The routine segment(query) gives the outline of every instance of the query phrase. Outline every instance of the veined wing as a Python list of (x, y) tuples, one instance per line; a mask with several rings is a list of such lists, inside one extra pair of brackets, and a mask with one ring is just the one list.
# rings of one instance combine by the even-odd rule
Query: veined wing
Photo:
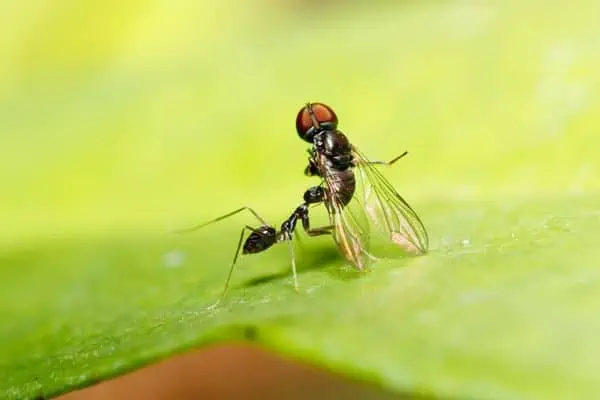
[(370, 220), (385, 237), (398, 248), (409, 254), (418, 255), (426, 253), (429, 246), (429, 240), (427, 232), (420, 218), (405, 200), (399, 195), (391, 184), (372, 163), (353, 145), (353, 153), (357, 180), (361, 181), (362, 196), (357, 191), (356, 195), (362, 198), (364, 208)]
[(363, 270), (374, 257), (369, 254), (370, 238), (369, 224), (363, 208), (358, 199), (354, 196), (346, 206), (339, 191), (340, 182), (335, 175), (326, 174), (323, 178), (326, 188), (327, 193), (325, 203), (328, 210), (330, 222), (334, 229), (332, 234), (339, 250), (350, 263), (359, 270)]

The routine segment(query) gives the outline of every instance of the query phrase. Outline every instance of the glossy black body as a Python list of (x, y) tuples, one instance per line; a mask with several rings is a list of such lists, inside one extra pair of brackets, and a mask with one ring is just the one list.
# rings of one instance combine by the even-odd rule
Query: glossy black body
[(311, 187), (305, 192), (303, 197), (304, 201), (281, 226), (280, 231), (276, 232), (272, 226), (262, 226), (257, 229), (253, 229), (243, 245), (243, 254), (251, 254), (261, 252), (282, 241), (291, 239), (298, 220), (302, 221), (303, 228), (309, 235), (313, 236), (331, 233), (332, 227), (326, 227), (314, 229), (310, 228), (308, 205), (324, 202), (328, 196), (334, 195), (346, 206), (351, 200), (355, 192), (356, 182), (352, 169), (353, 165), (352, 147), (347, 137), (337, 129), (338, 120), (333, 110), (321, 103), (308, 104), (298, 113), (296, 125), (299, 136), (303, 139), (312, 143), (313, 147), (309, 151), (309, 164), (305, 169), (305, 175), (325, 177), (329, 180), (328, 188), (336, 193), (328, 193), (324, 186)]
[[(337, 130), (322, 130), (314, 136), (314, 144), (313, 149), (309, 150), (309, 165), (305, 169), (305, 173), (310, 176), (313, 175), (319, 176), (328, 180), (328, 189), (321, 187), (326, 196), (334, 196), (341, 201), (342, 205), (347, 205), (354, 195), (356, 184), (354, 172), (352, 171), (353, 161), (352, 148), (346, 136), (341, 132)], [(327, 190), (332, 191), (336, 193), (327, 193)]]
[(277, 232), (273, 227), (269, 226), (263, 226), (252, 230), (252, 233), (248, 237), (245, 242), (243, 246), (243, 254), (249, 254), (258, 253), (263, 251), (269, 248), (277, 242)]
[[(289, 243), (294, 281), (294, 286), (298, 288), (294, 251), (291, 241), (299, 220), (307, 234), (311, 236), (328, 235), (332, 234), (341, 252), (358, 270), (363, 270), (365, 254), (373, 259), (365, 250), (361, 236), (361, 228), (351, 224), (343, 215), (343, 211), (353, 198), (356, 190), (356, 178), (353, 168), (368, 168), (370, 164), (391, 165), (404, 156), (406, 152), (388, 162), (368, 160), (355, 149), (344, 134), (337, 129), (338, 121), (336, 114), (330, 107), (322, 103), (307, 103), (298, 113), (296, 119), (296, 127), (299, 137), (312, 145), (309, 151), (308, 165), (304, 171), (306, 175), (321, 177), (320, 185), (311, 187), (304, 192), (303, 201), (282, 224), (278, 231), (250, 207), (242, 207), (218, 218), (184, 231), (192, 231), (232, 216), (245, 210), (250, 212), (261, 222), (258, 227), (245, 226), (241, 229), (239, 240), (223, 293), (226, 293), (239, 254), (253, 254), (262, 252), (277, 244), (285, 241)], [(384, 226), (389, 239), (401, 248), (421, 254), (427, 250), (428, 240), (426, 231), (418, 217), (410, 207), (376, 171), (366, 170), (373, 182), (378, 181), (376, 198), (380, 203), (373, 203), (374, 218), (385, 217), (392, 212), (401, 225), (392, 225), (389, 219), (377, 226)], [(331, 225), (315, 228), (310, 228), (309, 205), (324, 203), (330, 215)]]
[(303, 229), (313, 236), (315, 232), (310, 228), (309, 213), (308, 208), (310, 204), (318, 203), (323, 201), (325, 193), (322, 187), (319, 186), (308, 189), (304, 194), (304, 203), (297, 207), (291, 215), (282, 223), (279, 233), (272, 226), (266, 225), (261, 226), (255, 229), (251, 229), (251, 233), (244, 243), (242, 250), (243, 254), (251, 254), (261, 252), (269, 248), (273, 245), (284, 240), (290, 240), (296, 227), (298, 220), (302, 221)]

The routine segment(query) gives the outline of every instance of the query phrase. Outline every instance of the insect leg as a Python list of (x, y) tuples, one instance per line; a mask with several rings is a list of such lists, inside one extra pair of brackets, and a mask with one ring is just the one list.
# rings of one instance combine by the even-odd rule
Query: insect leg
[(302, 224), (304, 229), (306, 233), (310, 236), (317, 236), (331, 234), (334, 228), (332, 225), (315, 228), (310, 228), (310, 221), (309, 217), (308, 208), (307, 208), (305, 213), (301, 214)]
[(250, 207), (244, 206), (229, 213), (219, 217), (207, 222), (189, 228), (176, 231), (176, 233), (186, 233), (195, 231), (213, 223), (217, 222), (232, 216), (245, 210), (249, 211), (260, 221), (262, 225), (269, 225), (257, 212)]
[(310, 228), (310, 222), (309, 217), (308, 204), (317, 204), (323, 202), (325, 198), (325, 192), (322, 186), (316, 186), (310, 188), (306, 191), (304, 195), (305, 205), (298, 208), (298, 215), (302, 220), (302, 224), (304, 229), (309, 236), (317, 236), (322, 235), (331, 234), (335, 226), (327, 226), (316, 228)]
[(288, 244), (290, 251), (291, 258), (292, 268), (294, 283), (294, 288), (297, 292), (299, 289), (299, 285), (296, 268), (296, 264), (294, 250), (292, 240), (290, 240), (292, 239), (288, 240)]
[(297, 274), (295, 255), (293, 246), (292, 237), (296, 233), (295, 229), (297, 220), (301, 215), (302, 209), (307, 208), (307, 204), (303, 204), (297, 208), (288, 219), (283, 222), (279, 233), (276, 239), (277, 242), (287, 241), (290, 252), (292, 268), (294, 283), (294, 287), (297, 292), (299, 290), (299, 286)]
[(317, 236), (330, 234), (333, 232), (334, 226), (326, 226), (322, 227), (309, 229), (305, 229), (308, 235), (311, 236)]
[(310, 229), (308, 214), (309, 203), (316, 203), (322, 201), (323, 193), (323, 189), (320, 187), (316, 187), (308, 189), (304, 196), (305, 202), (296, 208), (296, 209), (288, 219), (282, 223), (280, 232), (277, 237), (276, 242), (287, 241), (290, 251), (295, 290), (299, 290), (299, 286), (296, 267), (295, 255), (292, 241), (292, 237), (296, 234), (296, 230), (295, 230), (298, 219), (301, 219), (305, 231), (311, 236), (316, 236), (326, 234), (330, 234), (332, 227), (326, 227), (314, 229)]
[(244, 235), (245, 231), (247, 230), (251, 232), (256, 232), (256, 230), (250, 226), (246, 225), (246, 226), (242, 228), (237, 246), (235, 253), (228, 275), (221, 297), (224, 298), (227, 292), (229, 286), (233, 271), (240, 253), (241, 252)]
[[(408, 151), (404, 151), (402, 154), (396, 157), (389, 161), (371, 160), (366, 164), (375, 165), (385, 165), (390, 166), (394, 164), (394, 163), (402, 158), (407, 155), (408, 155)], [(357, 165), (364, 164), (359, 162)]]

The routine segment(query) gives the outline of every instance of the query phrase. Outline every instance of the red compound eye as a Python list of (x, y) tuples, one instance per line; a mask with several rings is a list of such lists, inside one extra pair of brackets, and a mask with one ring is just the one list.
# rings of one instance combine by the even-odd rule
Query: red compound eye
[(307, 103), (298, 113), (296, 120), (296, 127), (298, 135), (304, 140), (311, 143), (313, 138), (319, 131), (326, 130), (332, 130), (337, 129), (338, 119), (334, 111), (328, 106), (322, 103)]

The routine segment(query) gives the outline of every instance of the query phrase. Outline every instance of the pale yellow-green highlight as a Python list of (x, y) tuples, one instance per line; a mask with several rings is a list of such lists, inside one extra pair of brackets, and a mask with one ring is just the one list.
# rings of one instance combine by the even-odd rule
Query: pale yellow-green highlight
[(583, 194), (600, 189), (597, 133), (600, 125), (600, 30), (595, 20), (600, 4), (589, 1), (566, 7), (537, 2), (452, 2), (441, 3), (383, 2), (373, 7), (357, 2), (327, 6), (321, 2), (242, 1), (238, 2), (135, 1), (125, 2), (36, 1), (0, 3), (0, 206), (0, 242), (11, 242), (54, 235), (125, 231), (160, 231), (192, 224), (249, 203), (277, 224), (300, 202), (303, 190), (315, 182), (302, 176), (306, 144), (296, 138), (294, 116), (304, 101), (323, 101), (333, 106), (340, 117), (340, 128), (372, 158), (390, 158), (408, 149), (412, 155), (386, 175), (415, 207), (452, 200), (538, 198)]

